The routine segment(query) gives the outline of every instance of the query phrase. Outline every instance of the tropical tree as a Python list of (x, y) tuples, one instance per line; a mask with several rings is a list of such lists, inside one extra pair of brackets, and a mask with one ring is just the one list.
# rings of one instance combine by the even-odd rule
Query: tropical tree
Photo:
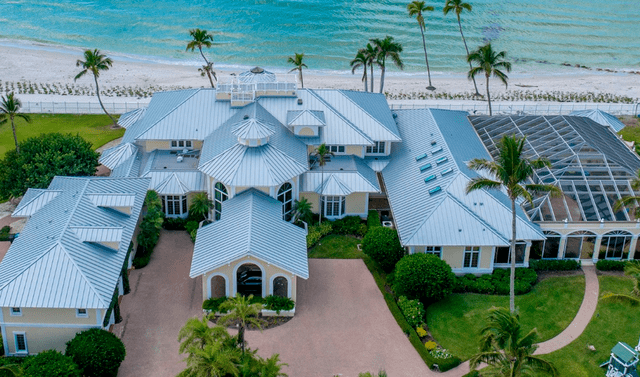
[(212, 343), (220, 339), (227, 339), (229, 336), (226, 330), (223, 326), (217, 326), (213, 327), (209, 326), (210, 316), (206, 315), (200, 320), (196, 317), (190, 318), (179, 331), (178, 340), (181, 344), (178, 352), (183, 353), (188, 352), (190, 349), (195, 348), (204, 349), (205, 345)]
[(89, 72), (93, 74), (93, 76), (96, 88), (96, 94), (101, 107), (105, 113), (109, 116), (116, 128), (118, 125), (116, 119), (108, 113), (104, 106), (100, 96), (100, 91), (98, 82), (98, 78), (101, 71), (108, 71), (113, 63), (112, 59), (100, 53), (99, 49), (89, 50), (90, 49), (84, 51), (84, 60), (77, 59), (76, 67), (82, 67), (82, 70), (75, 76), (74, 81), (75, 81), (82, 77)]
[(191, 204), (189, 208), (189, 214), (193, 216), (194, 218), (198, 218), (202, 220), (206, 220), (210, 211), (214, 205), (213, 201), (209, 198), (208, 194), (204, 192), (201, 192), (194, 195), (192, 199)]
[(266, 377), (288, 377), (288, 375), (281, 371), (283, 366), (288, 366), (288, 364), (282, 362), (279, 358), (279, 354), (273, 354), (272, 356), (266, 359), (263, 359), (258, 356), (257, 357), (260, 363), (259, 376)]
[(293, 64), (295, 67), (288, 72), (292, 72), (297, 70), (299, 72), (299, 76), (302, 88), (304, 88), (303, 78), (303, 74), (302, 72), (303, 68), (308, 68), (306, 64), (303, 63), (304, 54), (303, 53), (297, 54), (299, 53), (295, 53), (295, 56), (291, 57), (288, 58), (288, 63)]
[(370, 68), (371, 90), (372, 93), (374, 90), (374, 66), (377, 62), (377, 56), (378, 52), (376, 48), (369, 43), (367, 43), (366, 47), (363, 50), (365, 57)]
[(189, 33), (192, 38), (188, 43), (186, 47), (186, 51), (194, 51), (197, 47), (206, 64), (199, 70), (203, 76), (206, 74), (213, 89), (215, 86), (212, 77), (216, 77), (214, 72), (212, 76), (212, 68), (213, 64), (208, 61), (203, 52), (203, 47), (211, 48), (213, 40), (213, 36), (207, 32), (207, 30), (197, 28), (189, 30)]
[(367, 69), (368, 59), (366, 53), (364, 49), (360, 49), (357, 53), (354, 59), (349, 63), (352, 68), (352, 74), (355, 74), (356, 69), (363, 68), (363, 73), (362, 80), (364, 83), (364, 88), (365, 92), (368, 92), (368, 88)]
[(296, 200), (293, 207), (293, 222), (295, 223), (300, 219), (310, 225), (312, 218), (312, 205), (305, 197), (300, 200)]
[(537, 330), (533, 329), (524, 336), (519, 320), (518, 314), (511, 312), (505, 308), (491, 308), (487, 320), (487, 324), (481, 331), (480, 352), (470, 358), (470, 366), (473, 371), (482, 363), (489, 365), (481, 371), (483, 376), (517, 377), (522, 376), (535, 376), (539, 372), (547, 376), (558, 376), (558, 372), (552, 363), (532, 355), (539, 346), (535, 345), (538, 335)]
[(0, 103), (0, 124), (5, 124), (10, 120), (16, 149), (16, 153), (19, 154), (20, 152), (16, 131), (14, 120), (16, 116), (23, 119), (28, 123), (31, 121), (30, 117), (28, 115), (20, 113), (19, 112), (22, 106), (21, 101), (15, 97), (13, 92), (7, 94), (7, 96), (2, 96), (2, 99)]
[(243, 356), (245, 352), (245, 345), (244, 334), (248, 326), (254, 326), (261, 330), (265, 322), (261, 319), (258, 316), (263, 307), (261, 303), (256, 303), (252, 304), (253, 295), (245, 296), (238, 294), (234, 298), (230, 298), (220, 305), (220, 312), (225, 312), (227, 313), (218, 320), (218, 324), (225, 326), (234, 323), (238, 323), (238, 330), (237, 341), (241, 348)]
[[(322, 202), (324, 187), (324, 167), (326, 164), (326, 158), (335, 154), (326, 146), (325, 142), (315, 149), (314, 155), (318, 161), (318, 163), (321, 168), (321, 181), (322, 183), (320, 195)], [(321, 206), (320, 210), (319, 223), (321, 224), (324, 213), (324, 206)]]
[(384, 82), (386, 67), (386, 59), (390, 58), (395, 65), (401, 69), (403, 69), (404, 65), (400, 56), (403, 50), (402, 44), (395, 42), (393, 37), (387, 35), (383, 40), (377, 38), (371, 39), (371, 41), (378, 52), (376, 57), (377, 63), (381, 68), (380, 89), (380, 93), (383, 93)]
[(425, 1), (415, 0), (407, 5), (407, 9), (410, 17), (416, 17), (417, 21), (419, 25), (422, 37), (425, 60), (427, 68), (429, 85), (426, 89), (431, 90), (437, 89), (432, 85), (431, 80), (430, 71), (426, 46), (425, 34), (424, 33), (426, 29), (423, 13), (429, 11), (434, 11), (434, 6), (425, 6)]
[(208, 76), (211, 81), (211, 77), (215, 78), (217, 82), (217, 77), (215, 71), (213, 71), (213, 62), (208, 62), (200, 68), (197, 69), (200, 73), (202, 77), (207, 76)]
[(185, 360), (187, 364), (187, 368), (177, 375), (179, 377), (215, 377), (240, 376), (238, 365), (241, 359), (241, 355), (236, 348), (227, 347), (220, 341), (205, 344), (203, 348), (193, 347), (189, 348), (189, 355)]
[(497, 146), (499, 154), (494, 161), (483, 159), (473, 159), (468, 164), (470, 169), (490, 174), (491, 178), (479, 176), (470, 180), (466, 188), (467, 193), (478, 190), (489, 189), (505, 189), (511, 202), (512, 222), (512, 233), (510, 249), (511, 270), (510, 277), (510, 311), (515, 313), (515, 295), (514, 288), (516, 255), (515, 251), (516, 237), (516, 201), (523, 198), (533, 205), (532, 193), (548, 192), (554, 195), (562, 194), (560, 189), (553, 185), (541, 184), (525, 184), (534, 174), (535, 170), (551, 166), (550, 162), (543, 158), (539, 158), (531, 160), (526, 158), (523, 154), (526, 138), (519, 139), (515, 135), (511, 136), (505, 135)]
[[(465, 48), (467, 58), (469, 55), (469, 50), (463, 32), (461, 25), (461, 18), (460, 16), (463, 10), (472, 11), (472, 5), (468, 3), (463, 0), (447, 0), (443, 9), (443, 12), (445, 16), (449, 14), (450, 11), (454, 11), (457, 17), (459, 28)], [(480, 96), (477, 86), (476, 82), (475, 77), (472, 77), (475, 90), (475, 95)], [(472, 69), (471, 63), (469, 62), (470, 69)]]
[[(472, 52), (467, 56), (467, 60), (472, 67), (469, 71), (468, 74), (469, 79), (473, 79), (478, 74), (482, 72), (485, 74), (486, 80), (486, 85), (487, 97), (490, 115), (492, 115), (491, 101), (489, 87), (489, 80), (492, 75), (500, 79), (505, 85), (506, 88), (508, 77), (503, 70), (510, 73), (511, 67), (511, 63), (505, 60), (506, 58), (506, 51), (497, 52), (493, 50), (491, 44), (489, 43), (480, 47), (476, 51)], [(476, 66), (473, 66), (475, 62)]]
[(633, 306), (637, 306), (640, 305), (640, 262), (636, 261), (631, 261), (626, 264), (624, 269), (625, 275), (629, 275), (635, 277), (635, 284), (633, 290), (628, 294), (620, 294), (608, 293), (604, 294), (600, 300), (606, 302), (617, 302), (629, 304)]

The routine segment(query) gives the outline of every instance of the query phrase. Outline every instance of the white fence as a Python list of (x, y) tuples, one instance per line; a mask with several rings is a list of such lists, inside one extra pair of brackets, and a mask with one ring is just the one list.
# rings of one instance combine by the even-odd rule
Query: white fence
[[(593, 110), (597, 109), (615, 115), (638, 115), (640, 110), (640, 104), (593, 103), (568, 103), (546, 104), (538, 104), (534, 102), (520, 103), (511, 103), (507, 104), (498, 102), (499, 103), (492, 103), (492, 110), (493, 114), (502, 114), (506, 115), (510, 114), (525, 115), (567, 115), (574, 111), (585, 110)], [(433, 108), (465, 111), (475, 115), (488, 114), (489, 112), (487, 103), (451, 103), (431, 101), (426, 103), (393, 103), (390, 105), (392, 109), (412, 109)]]
[[(63, 114), (104, 114), (103, 110), (98, 102), (45, 102), (23, 101), (22, 104), (21, 112), (26, 113), (40, 113)], [(112, 114), (122, 114), (140, 108), (148, 106), (148, 102), (104, 102), (105, 109)]]

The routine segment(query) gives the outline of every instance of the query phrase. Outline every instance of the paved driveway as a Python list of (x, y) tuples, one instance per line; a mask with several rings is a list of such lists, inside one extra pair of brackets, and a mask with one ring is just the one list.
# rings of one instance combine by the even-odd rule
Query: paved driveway
[(121, 304), (123, 321), (117, 325), (114, 332), (121, 337), (126, 347), (127, 355), (119, 370), (119, 377), (174, 376), (185, 368), (184, 357), (178, 353), (179, 344), (177, 338), (179, 330), (189, 318), (202, 315), (202, 297), (201, 278), (193, 279), (188, 277), (193, 251), (193, 244), (185, 231), (163, 231), (150, 263), (144, 269), (131, 271), (130, 278), (132, 292), (124, 297)]
[(432, 376), (436, 374), (428, 369), (393, 318), (369, 271), (361, 260), (309, 259), (310, 277), (307, 281), (298, 278), (298, 299), (295, 317), (286, 324), (263, 332), (251, 331), (246, 334), (250, 348), (258, 348), (260, 356), (267, 357), (274, 353), (279, 353), (282, 361), (290, 365), (283, 370), (291, 377), (334, 376), (357, 377), (359, 372), (385, 370), (393, 377)]

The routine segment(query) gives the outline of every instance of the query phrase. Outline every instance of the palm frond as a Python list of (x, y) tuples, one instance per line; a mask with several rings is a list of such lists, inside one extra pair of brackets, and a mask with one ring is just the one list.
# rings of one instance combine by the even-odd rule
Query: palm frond
[(473, 191), (484, 189), (499, 189), (503, 186), (501, 182), (492, 180), (487, 178), (477, 177), (470, 180), (467, 185), (465, 190), (467, 194)]
[(618, 303), (627, 304), (631, 306), (636, 306), (640, 305), (640, 297), (635, 297), (631, 295), (619, 294), (609, 293), (605, 293), (599, 300), (603, 302), (614, 303)]

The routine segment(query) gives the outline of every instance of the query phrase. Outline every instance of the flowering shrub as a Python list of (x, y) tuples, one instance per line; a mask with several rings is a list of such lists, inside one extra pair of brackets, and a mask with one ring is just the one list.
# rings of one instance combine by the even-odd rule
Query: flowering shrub
[(398, 306), (406, 319), (410, 326), (414, 328), (418, 328), (424, 321), (425, 312), (423, 304), (417, 300), (410, 300), (404, 296), (400, 296), (398, 300)]
[(436, 349), (437, 348), (437, 344), (433, 341), (429, 341), (425, 343), (425, 349), (426, 347), (427, 351), (431, 351), (430, 352)]
[(441, 348), (437, 348), (430, 351), (430, 352), (433, 357), (439, 359), (446, 359), (454, 357), (445, 349)]
[(423, 328), (422, 327), (418, 327), (416, 330), (417, 333), (420, 338), (425, 337), (427, 335), (427, 331)]

